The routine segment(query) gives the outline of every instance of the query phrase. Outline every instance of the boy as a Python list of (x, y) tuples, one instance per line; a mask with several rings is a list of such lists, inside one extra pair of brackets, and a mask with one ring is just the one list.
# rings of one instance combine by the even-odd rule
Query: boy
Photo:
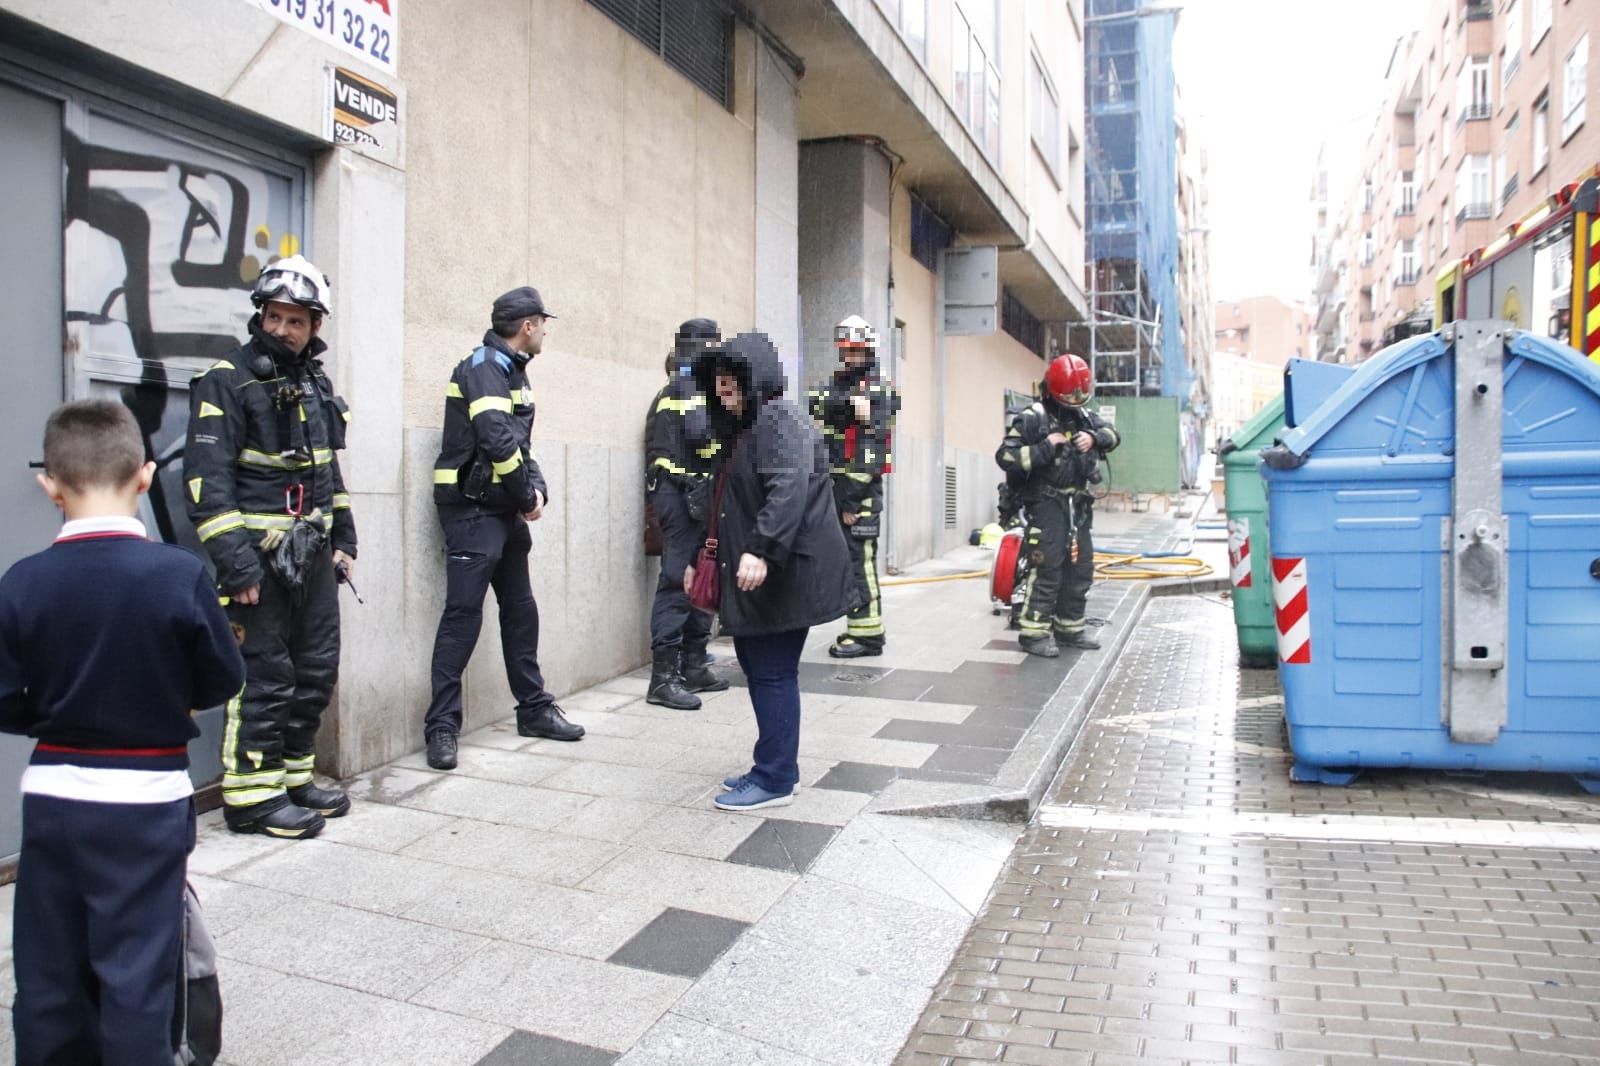
[(143, 1066), (173, 1061), (186, 861), (196, 833), (186, 743), (198, 734), (190, 710), (222, 703), (241, 691), (245, 667), (204, 563), (181, 547), (150, 542), (134, 514), (154, 475), (132, 414), (118, 402), (88, 401), (63, 405), (47, 419), (41, 486), (67, 519), (52, 547), (18, 562), (0, 580), (0, 730), (39, 739), (23, 779), (23, 833), (14, 911), (16, 1061), (21, 1066), (74, 1063)]

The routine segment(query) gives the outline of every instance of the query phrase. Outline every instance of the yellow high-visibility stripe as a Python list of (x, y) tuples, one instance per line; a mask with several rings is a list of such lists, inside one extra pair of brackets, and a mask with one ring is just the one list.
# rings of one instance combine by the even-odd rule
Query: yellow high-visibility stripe
[(1588, 274), (1588, 285), (1592, 289), (1600, 286), (1600, 262), (1597, 262), (1590, 266)]
[(436, 468), (433, 472), (433, 482), (437, 485), (453, 485), (458, 483), (458, 471), (454, 469), (444, 469)]
[(655, 459), (652, 466), (680, 476), (688, 476), (688, 470), (676, 464), (666, 457), (662, 456)]
[(697, 455), (702, 458), (712, 458), (720, 452), (721, 446), (720, 441), (712, 441), (711, 443), (701, 448), (697, 449)]
[(202, 418), (223, 416), (224, 412), (221, 408), (207, 401), (203, 401), (200, 406), (198, 412), (197, 417)]
[[(297, 517), (285, 514), (243, 513), (241, 524), (247, 528), (259, 531), (278, 529), (287, 531), (293, 527)], [(322, 521), (325, 529), (331, 528), (331, 515), (323, 514)]]
[(1600, 305), (1589, 310), (1586, 317), (1586, 333), (1593, 333), (1600, 328)]
[(331, 503), (333, 510), (347, 510), (351, 508), (351, 500), (348, 493), (333, 493)]
[(445, 394), (447, 398), (464, 398), (460, 385), (453, 381), (447, 384)]
[(469, 418), (474, 418), (483, 413), (488, 412), (511, 413), (513, 409), (512, 400), (508, 397), (486, 396), (471, 402), (468, 408)]
[(865, 483), (869, 482), (873, 479), (873, 474), (856, 472), (846, 467), (838, 466), (831, 468), (831, 473), (843, 476), (855, 481)]
[(703, 395), (696, 394), (688, 399), (679, 400), (664, 396), (657, 404), (657, 412), (667, 412), (679, 414), (686, 414), (704, 405), (706, 401)]
[(200, 540), (204, 542), (232, 529), (243, 527), (245, 523), (243, 516), (238, 510), (223, 513), (201, 523), (196, 528), (196, 532)]
[(296, 459), (292, 460), (282, 455), (274, 455), (253, 449), (242, 449), (237, 459), (241, 464), (277, 469), (308, 469), (315, 465), (327, 465), (333, 461), (333, 453), (330, 449), (321, 448), (313, 450), (312, 460)]
[(518, 451), (504, 461), (494, 462), (492, 466), (495, 475), (503, 477), (522, 466), (522, 456)]
[(199, 503), (201, 496), (201, 492), (204, 478), (196, 477), (188, 480), (187, 484), (190, 490), (192, 499), (194, 503)]
[(237, 368), (230, 361), (224, 360), (218, 360), (209, 367), (204, 373), (208, 373), (219, 370), (233, 370)]

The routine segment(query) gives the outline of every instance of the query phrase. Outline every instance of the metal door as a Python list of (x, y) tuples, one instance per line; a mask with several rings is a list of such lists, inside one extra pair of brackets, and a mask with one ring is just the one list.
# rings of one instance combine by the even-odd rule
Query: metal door
[[(0, 259), (0, 337), (6, 338), (5, 387), (0, 390), (0, 479), (0, 571), (48, 544), (59, 526), (59, 514), (38, 488), (28, 462), (40, 458), (44, 418), (63, 399), (64, 379), (62, 348), (61, 173), (62, 102), (0, 83), (0, 190), (0, 233), (6, 236), (6, 255)], [(0, 860), (16, 855), (20, 845), (19, 779), (33, 744), (24, 738), (0, 735)]]

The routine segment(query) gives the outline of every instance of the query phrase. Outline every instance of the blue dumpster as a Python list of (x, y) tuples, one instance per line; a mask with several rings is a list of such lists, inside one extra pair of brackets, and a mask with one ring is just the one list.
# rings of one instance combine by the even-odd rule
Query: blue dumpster
[(1556, 342), (1488, 323), (1466, 322), (1396, 344), (1372, 357), (1312, 411), (1288, 399), (1301, 418), (1261, 460), (1267, 482), (1274, 616), (1295, 780), (1345, 785), (1366, 767), (1408, 767), (1565, 772), (1592, 791), (1600, 791), (1600, 436), (1600, 367)]

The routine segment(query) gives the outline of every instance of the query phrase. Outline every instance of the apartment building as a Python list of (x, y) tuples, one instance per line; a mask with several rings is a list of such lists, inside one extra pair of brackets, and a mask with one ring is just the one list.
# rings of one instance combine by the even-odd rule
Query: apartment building
[(1290, 358), (1315, 358), (1316, 337), (1310, 310), (1304, 303), (1267, 294), (1233, 301), (1219, 301), (1214, 305), (1215, 337), (1213, 364), (1211, 445), (1224, 441), (1283, 389), (1282, 370)]
[(1571, 0), (1435, 0), (1417, 29), (1396, 42), (1386, 77), (1385, 101), (1357, 165), (1357, 179), (1347, 188), (1327, 190), (1314, 243), (1316, 305), (1320, 358), (1356, 363), (1393, 340), (1427, 328), (1433, 317), (1433, 277), (1454, 262), (1487, 243), (1546, 198), (1600, 165), (1600, 73), (1589, 60), (1591, 46), (1600, 46), (1600, 4)]
[[(775, 338), (797, 388), (832, 369), (831, 324), (853, 312), (875, 322), (904, 397), (891, 482), (887, 554), (906, 564), (953, 547), (990, 517), (1007, 391), (1027, 392), (1084, 309), (1083, 34), (1079, 0), (673, 0), (509, 0), (488, 5), (404, 0), (168, 0), (121, 19), (93, 0), (0, 0), (0, 167), (8, 191), (0, 215), (15, 264), (0, 319), (14, 353), (0, 420), (16, 461), (0, 484), (0, 568), (50, 537), (56, 519), (27, 476), (45, 413), (60, 400), (107, 394), (133, 405), (162, 471), (144, 518), (162, 539), (198, 546), (180, 500), (188, 380), (243, 335), (251, 280), (273, 256), (304, 252), (334, 279), (329, 368), (355, 413), (344, 468), (361, 536), (362, 606), (346, 605), (342, 684), (322, 737), (322, 766), (343, 776), (419, 747), (428, 655), (443, 596), (441, 545), (430, 496), (448, 369), (479, 342), (495, 294), (534, 283), (558, 317), (530, 374), (539, 406), (535, 450), (553, 492), (533, 538), (545, 676), (560, 694), (643, 663), (655, 564), (642, 556), (642, 420), (679, 320), (711, 315), (730, 333), (759, 327)], [(942, 291), (947, 248), (992, 248), (996, 299), (946, 320)], [(493, 632), (485, 635), (467, 680), (469, 725), (502, 717), (510, 707)], [(220, 712), (202, 711), (194, 756), (197, 785), (216, 775)], [(26, 746), (0, 740), (0, 778), (14, 782)], [(0, 803), (0, 856), (15, 848), (15, 811)]]

